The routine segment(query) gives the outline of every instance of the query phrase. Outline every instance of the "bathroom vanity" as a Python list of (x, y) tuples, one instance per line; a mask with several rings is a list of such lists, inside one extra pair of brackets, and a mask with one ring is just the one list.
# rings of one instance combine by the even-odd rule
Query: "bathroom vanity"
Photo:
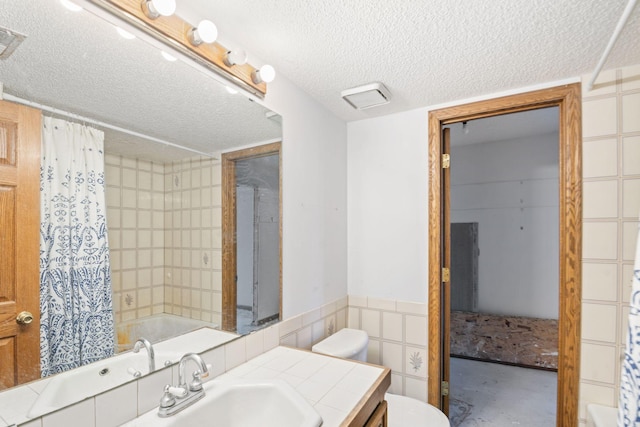
[(238, 379), (259, 381), (265, 379), (283, 379), (311, 404), (322, 418), (324, 427), (386, 427), (386, 404), (384, 396), (391, 383), (391, 370), (385, 367), (313, 353), (309, 351), (280, 346), (258, 356), (216, 378), (216, 380)]
[(300, 394), (308, 400), (323, 419), (323, 427), (373, 427), (386, 426), (386, 404), (384, 396), (391, 383), (391, 372), (389, 368), (317, 354), (304, 350), (282, 347), (277, 347), (224, 374), (228, 376), (248, 379), (275, 378), (283, 378)]
[[(320, 415), (323, 427), (386, 427), (386, 405), (384, 396), (391, 383), (391, 372), (389, 368), (315, 353), (305, 350), (281, 346), (274, 347), (248, 360), (246, 355), (247, 337), (241, 337), (200, 353), (205, 362), (211, 365), (211, 375), (206, 379), (205, 388), (215, 382), (242, 380), (250, 384), (268, 380), (284, 382)], [(177, 382), (178, 365), (162, 368), (150, 375), (134, 378), (122, 385), (107, 391), (97, 391), (94, 397), (78, 396), (79, 402), (58, 409), (50, 407), (27, 416), (31, 409), (37, 409), (36, 401), (45, 396), (43, 389), (49, 387), (52, 379), (47, 379), (16, 388), (2, 394), (5, 398), (0, 401), (0, 426), (19, 425), (45, 427), (77, 427), (90, 425), (94, 427), (137, 426), (158, 425), (157, 406), (165, 384)], [(201, 342), (201, 338), (194, 341), (192, 333), (176, 338), (177, 347), (173, 347), (171, 360), (175, 361), (190, 350), (200, 352), (194, 345)], [(124, 355), (139, 357), (140, 370), (146, 368), (146, 355), (139, 353)], [(168, 354), (160, 343), (156, 349), (156, 357), (163, 357)], [(186, 375), (190, 376), (196, 365), (188, 364)], [(173, 420), (179, 424), (179, 413), (163, 420)], [(257, 405), (247, 411), (262, 415)], [(197, 407), (198, 403), (184, 409), (184, 415)], [(87, 385), (83, 385), (78, 389), (88, 393)], [(118, 358), (105, 361), (113, 365)], [(53, 411), (38, 418), (39, 414)], [(66, 374), (60, 374), (62, 380)]]
[[(383, 398), (390, 383), (390, 370), (383, 367), (316, 354), (308, 351), (280, 346), (266, 352), (210, 380), (204, 387), (206, 394), (204, 398), (172, 416), (164, 418), (158, 418), (158, 408), (153, 409), (126, 424), (125, 427), (171, 427), (181, 425), (194, 425), (196, 420), (215, 418), (225, 425), (236, 425), (291, 426), (308, 425), (328, 427), (386, 427), (386, 403)], [(276, 396), (278, 385), (287, 389), (294, 395), (291, 403), (284, 402)], [(293, 417), (299, 409), (313, 414), (310, 423), (303, 423)], [(269, 387), (264, 395), (265, 387)]]

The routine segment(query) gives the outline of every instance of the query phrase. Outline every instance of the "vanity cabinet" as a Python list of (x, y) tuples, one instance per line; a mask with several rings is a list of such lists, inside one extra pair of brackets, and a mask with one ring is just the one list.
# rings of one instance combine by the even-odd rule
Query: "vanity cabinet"
[(378, 406), (365, 425), (365, 427), (387, 427), (387, 401), (382, 401)]
[[(387, 427), (387, 402), (384, 400), (385, 394), (391, 383), (391, 369), (375, 365), (370, 365), (383, 369), (377, 379), (371, 386), (368, 391), (362, 398), (359, 403), (351, 412), (341, 425), (341, 427)], [(367, 364), (363, 362), (353, 362), (357, 363)]]

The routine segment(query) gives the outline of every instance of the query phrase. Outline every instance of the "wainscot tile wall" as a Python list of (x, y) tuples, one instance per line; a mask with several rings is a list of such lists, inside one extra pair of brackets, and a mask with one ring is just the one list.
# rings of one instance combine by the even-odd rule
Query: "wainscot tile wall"
[(370, 298), (349, 295), (348, 327), (365, 330), (369, 336), (368, 361), (372, 363), (383, 365), (392, 369), (392, 383), (389, 391), (398, 394), (409, 396), (423, 401), (427, 401), (427, 337), (428, 333), (427, 322), (427, 304), (383, 299)]
[(582, 333), (580, 396), (580, 425), (586, 425), (586, 404), (595, 403), (610, 406), (617, 406), (619, 391), (621, 360), (623, 356), (627, 328), (633, 263), (640, 207), (640, 65), (601, 73), (593, 90), (587, 93), (586, 86), (591, 75), (583, 77), (583, 190), (584, 196), (583, 219), (583, 258)]

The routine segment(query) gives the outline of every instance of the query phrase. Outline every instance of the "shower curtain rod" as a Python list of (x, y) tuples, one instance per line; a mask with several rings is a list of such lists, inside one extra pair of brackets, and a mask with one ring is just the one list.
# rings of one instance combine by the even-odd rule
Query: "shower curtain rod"
[(588, 84), (587, 89), (588, 91), (592, 91), (595, 81), (600, 73), (603, 66), (620, 34), (636, 4), (637, 0), (629, 0), (628, 4), (622, 14), (607, 46), (600, 60), (595, 69), (592, 77)]
[(203, 152), (193, 149), (181, 146), (177, 144), (154, 137), (141, 133), (100, 121), (69, 112), (45, 105), (31, 101), (3, 92), (0, 84), (0, 99), (6, 100), (39, 109), (53, 114), (62, 116), (79, 121), (92, 124), (101, 127), (124, 133), (133, 136), (145, 139), (152, 142), (158, 143), (175, 148), (188, 151), (206, 157), (215, 158), (215, 155)]

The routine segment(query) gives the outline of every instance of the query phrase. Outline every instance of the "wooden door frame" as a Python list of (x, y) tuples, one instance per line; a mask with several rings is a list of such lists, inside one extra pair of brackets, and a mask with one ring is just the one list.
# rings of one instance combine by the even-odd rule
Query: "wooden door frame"
[(557, 426), (574, 427), (578, 424), (578, 410), (581, 310), (582, 189), (581, 93), (581, 85), (577, 83), (436, 110), (429, 112), (429, 165), (428, 204), (429, 222), (428, 347), (428, 402), (439, 408), (441, 404), (441, 344), (442, 340), (441, 297), (441, 195), (442, 191), (441, 172), (442, 147), (441, 130), (443, 125), (504, 114), (556, 106), (559, 110), (559, 316), (557, 412)]
[(236, 199), (236, 161), (262, 157), (277, 154), (278, 158), (279, 178), (279, 299), (279, 320), (282, 320), (282, 154), (280, 141), (263, 145), (222, 154), (221, 162), (222, 182), (222, 193), (221, 197), (222, 209), (222, 330), (236, 332), (236, 316), (237, 294), (236, 279), (237, 271), (236, 212), (237, 208)]

